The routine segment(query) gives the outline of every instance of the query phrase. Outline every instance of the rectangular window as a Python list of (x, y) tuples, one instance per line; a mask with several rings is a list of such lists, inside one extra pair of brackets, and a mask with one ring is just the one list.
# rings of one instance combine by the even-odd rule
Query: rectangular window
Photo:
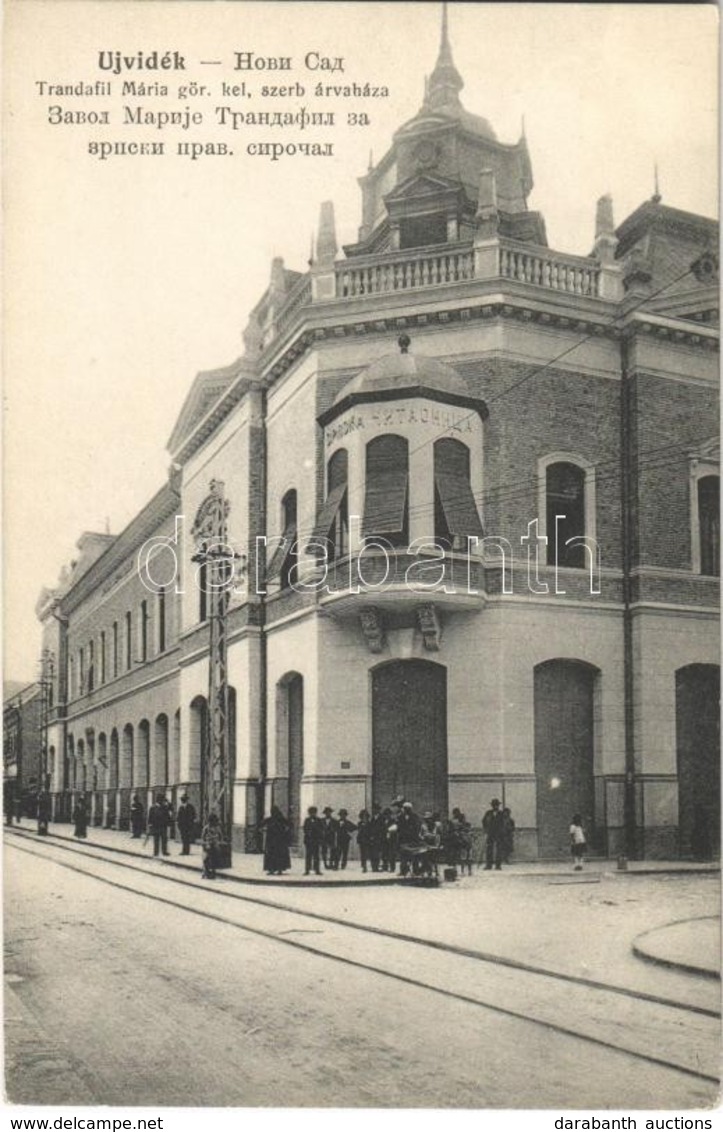
[(80, 648), (78, 655), (78, 689), (79, 695), (83, 695), (85, 691), (85, 658), (84, 649)]
[(88, 644), (88, 665), (87, 684), (88, 692), (92, 692), (94, 688), (94, 642), (92, 639)]
[(158, 649), (159, 653), (163, 653), (166, 648), (166, 593), (165, 589), (161, 589), (158, 594), (157, 610), (158, 618)]
[(132, 616), (129, 610), (125, 615), (125, 664), (126, 670), (130, 670), (132, 663)]
[(147, 600), (142, 600), (139, 615), (140, 656), (140, 661), (146, 662), (148, 655), (148, 611)]
[(113, 677), (117, 677), (119, 673), (119, 631), (118, 622), (114, 620), (112, 630), (112, 667)]
[(400, 248), (405, 249), (447, 243), (447, 218), (445, 214), (433, 214), (401, 219), (399, 228), (400, 234)]
[(103, 630), (100, 635), (99, 654), (99, 681), (102, 686), (106, 681), (106, 634)]

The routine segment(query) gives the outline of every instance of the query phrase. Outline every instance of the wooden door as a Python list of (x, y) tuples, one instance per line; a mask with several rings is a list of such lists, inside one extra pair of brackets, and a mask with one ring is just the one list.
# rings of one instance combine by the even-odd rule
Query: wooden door
[(400, 794), (410, 801), (419, 814), (427, 810), (447, 814), (448, 797), (446, 694), (446, 669), (440, 665), (420, 660), (406, 660), (383, 665), (373, 671), (372, 680), (373, 800), (384, 807)]

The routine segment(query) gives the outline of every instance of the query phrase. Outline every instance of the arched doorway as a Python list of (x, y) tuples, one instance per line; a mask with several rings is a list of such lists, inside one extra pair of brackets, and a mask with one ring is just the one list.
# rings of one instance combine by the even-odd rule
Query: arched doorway
[(431, 811), (446, 814), (448, 803), (446, 668), (436, 663), (416, 659), (395, 661), (379, 666), (372, 671), (372, 799), (385, 807), (399, 794), (412, 802), (417, 812)]
[(679, 842), (681, 856), (708, 859), (720, 853), (720, 733), (719, 720), (720, 670), (717, 665), (693, 664), (676, 671), (676, 745), (678, 784)]
[(113, 728), (110, 738), (110, 756), (108, 774), (108, 787), (113, 790), (117, 789), (119, 785), (119, 741), (117, 729)]
[(201, 820), (206, 820), (202, 813), (203, 781), (208, 763), (209, 726), (207, 699), (200, 695), (194, 698), (190, 705), (189, 728), (189, 757), (188, 780), (186, 791)]
[(151, 765), (150, 785), (153, 789), (160, 788), (165, 789), (170, 782), (168, 770), (169, 751), (168, 746), (168, 717), (164, 714), (159, 714), (156, 719), (154, 729), (154, 738)]
[(537, 781), (537, 813), (538, 855), (544, 859), (569, 855), (569, 830), (572, 814), (580, 812), (589, 844), (595, 845), (594, 815), (594, 687), (598, 670), (582, 661), (554, 659), (535, 666), (534, 678), (535, 773)]

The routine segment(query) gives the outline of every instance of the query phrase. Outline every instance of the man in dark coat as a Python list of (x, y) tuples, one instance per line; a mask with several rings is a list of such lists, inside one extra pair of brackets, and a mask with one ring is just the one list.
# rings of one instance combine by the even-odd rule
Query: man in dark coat
[(499, 799), (493, 798), (490, 804), (490, 808), (484, 815), (482, 824), (486, 839), (486, 856), (485, 869), (490, 870), (493, 866), (500, 870), (504, 852), (505, 820)]
[(144, 825), (144, 808), (138, 793), (134, 793), (130, 808), (130, 820), (133, 839), (140, 838), (142, 834)]
[(334, 811), (330, 806), (323, 809), (323, 837), (322, 846), (323, 862), (325, 869), (338, 869), (338, 836), (339, 822), (332, 816)]
[[(365, 809), (359, 811), (357, 830), (357, 841), (360, 855), (362, 870), (365, 874), (367, 871), (367, 867), (371, 858), (372, 830), (372, 823), (369, 812)], [(378, 853), (377, 856), (377, 867), (374, 871), (378, 870)]]
[(348, 811), (345, 809), (340, 809), (338, 822), (336, 856), (339, 869), (345, 869), (347, 864), (349, 847), (351, 840), (352, 834), (357, 828), (356, 824), (348, 820)]
[(373, 803), (370, 823), (369, 846), (369, 854), (372, 871), (378, 873), (386, 841), (386, 821), (383, 815), (381, 807), (377, 803)]
[(148, 834), (152, 834), (154, 848), (153, 855), (158, 856), (161, 850), (164, 855), (170, 855), (168, 848), (168, 831), (170, 820), (169, 807), (163, 794), (158, 794), (154, 803), (150, 808), (148, 814)]
[(48, 826), (51, 814), (51, 806), (49, 797), (44, 791), (38, 795), (37, 812), (37, 830), (40, 835), (48, 835)]
[(185, 792), (181, 797), (176, 816), (177, 827), (181, 838), (182, 846), (181, 855), (189, 855), (191, 843), (194, 839), (196, 819), (196, 811)]
[(318, 816), (318, 809), (312, 805), (307, 811), (308, 815), (303, 824), (303, 838), (305, 850), (305, 875), (309, 875), (312, 867), (317, 875), (321, 875), (320, 862), (320, 851), (324, 838), (324, 824)]

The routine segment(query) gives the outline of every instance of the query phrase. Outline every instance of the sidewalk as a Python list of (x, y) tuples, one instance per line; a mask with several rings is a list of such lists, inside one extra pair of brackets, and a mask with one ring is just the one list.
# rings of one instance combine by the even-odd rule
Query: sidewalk
[(633, 953), (639, 957), (661, 965), (720, 979), (720, 920), (715, 917), (701, 917), (676, 922), (642, 934), (633, 941)]
[[(618, 873), (622, 875), (645, 876), (663, 874), (715, 874), (720, 872), (720, 862), (666, 861), (651, 860), (626, 862), (626, 867), (621, 870), (616, 859), (589, 858), (582, 873), (573, 872), (570, 860), (554, 860), (515, 862), (487, 875), (482, 865), (474, 864), (472, 878), (464, 877), (465, 888), (472, 881), (492, 882), (502, 878), (559, 877), (562, 883), (594, 883), (603, 875)], [(292, 856), (290, 873), (280, 876), (270, 876), (264, 873), (262, 853), (248, 854), (236, 851), (231, 867), (223, 870), (223, 876), (242, 883), (286, 887), (305, 887), (388, 886), (396, 883), (409, 885), (410, 879), (384, 873), (363, 873), (359, 862), (350, 860), (345, 870), (324, 871), (322, 876), (304, 876), (302, 856)], [(127, 832), (90, 827), (85, 842), (75, 840), (71, 823), (50, 823), (49, 838), (85, 844), (153, 860), (152, 842), (134, 838)], [(169, 857), (157, 858), (159, 865), (201, 871), (201, 847), (197, 842), (192, 846), (190, 856), (180, 856), (180, 841), (169, 841)], [(25, 818), (21, 825), (11, 828), (36, 834), (36, 823)], [(440, 884), (450, 883), (442, 880), (444, 868), (440, 866)]]
[[(693, 975), (719, 976), (719, 864), (661, 861), (629, 862), (627, 870), (618, 870), (616, 861), (600, 859), (586, 862), (584, 872), (574, 872), (567, 861), (520, 862), (490, 873), (476, 865), (473, 875), (431, 888), (388, 874), (363, 873), (355, 860), (342, 872), (304, 878), (302, 859), (293, 857), (291, 873), (282, 877), (265, 876), (261, 854), (235, 853), (233, 866), (219, 874), (220, 882), (253, 887), (261, 899), (274, 887), (283, 889), (282, 902), (291, 909), (434, 942), (443, 947), (489, 953), (558, 970), (655, 989), (662, 978), (674, 979), (680, 995), (688, 993), (687, 983)], [(153, 863), (152, 847), (124, 832), (91, 828), (86, 842), (75, 842), (70, 824), (51, 824), (48, 840), (100, 848)], [(198, 879), (201, 866), (201, 846), (193, 845), (190, 857), (181, 857), (179, 842), (169, 842), (170, 856), (156, 859), (156, 869), (186, 870)], [(35, 823), (26, 820), (18, 829), (35, 840)], [(709, 994), (702, 987), (694, 993), (707, 1002)], [(575, 946), (570, 945), (570, 925), (574, 925)]]

